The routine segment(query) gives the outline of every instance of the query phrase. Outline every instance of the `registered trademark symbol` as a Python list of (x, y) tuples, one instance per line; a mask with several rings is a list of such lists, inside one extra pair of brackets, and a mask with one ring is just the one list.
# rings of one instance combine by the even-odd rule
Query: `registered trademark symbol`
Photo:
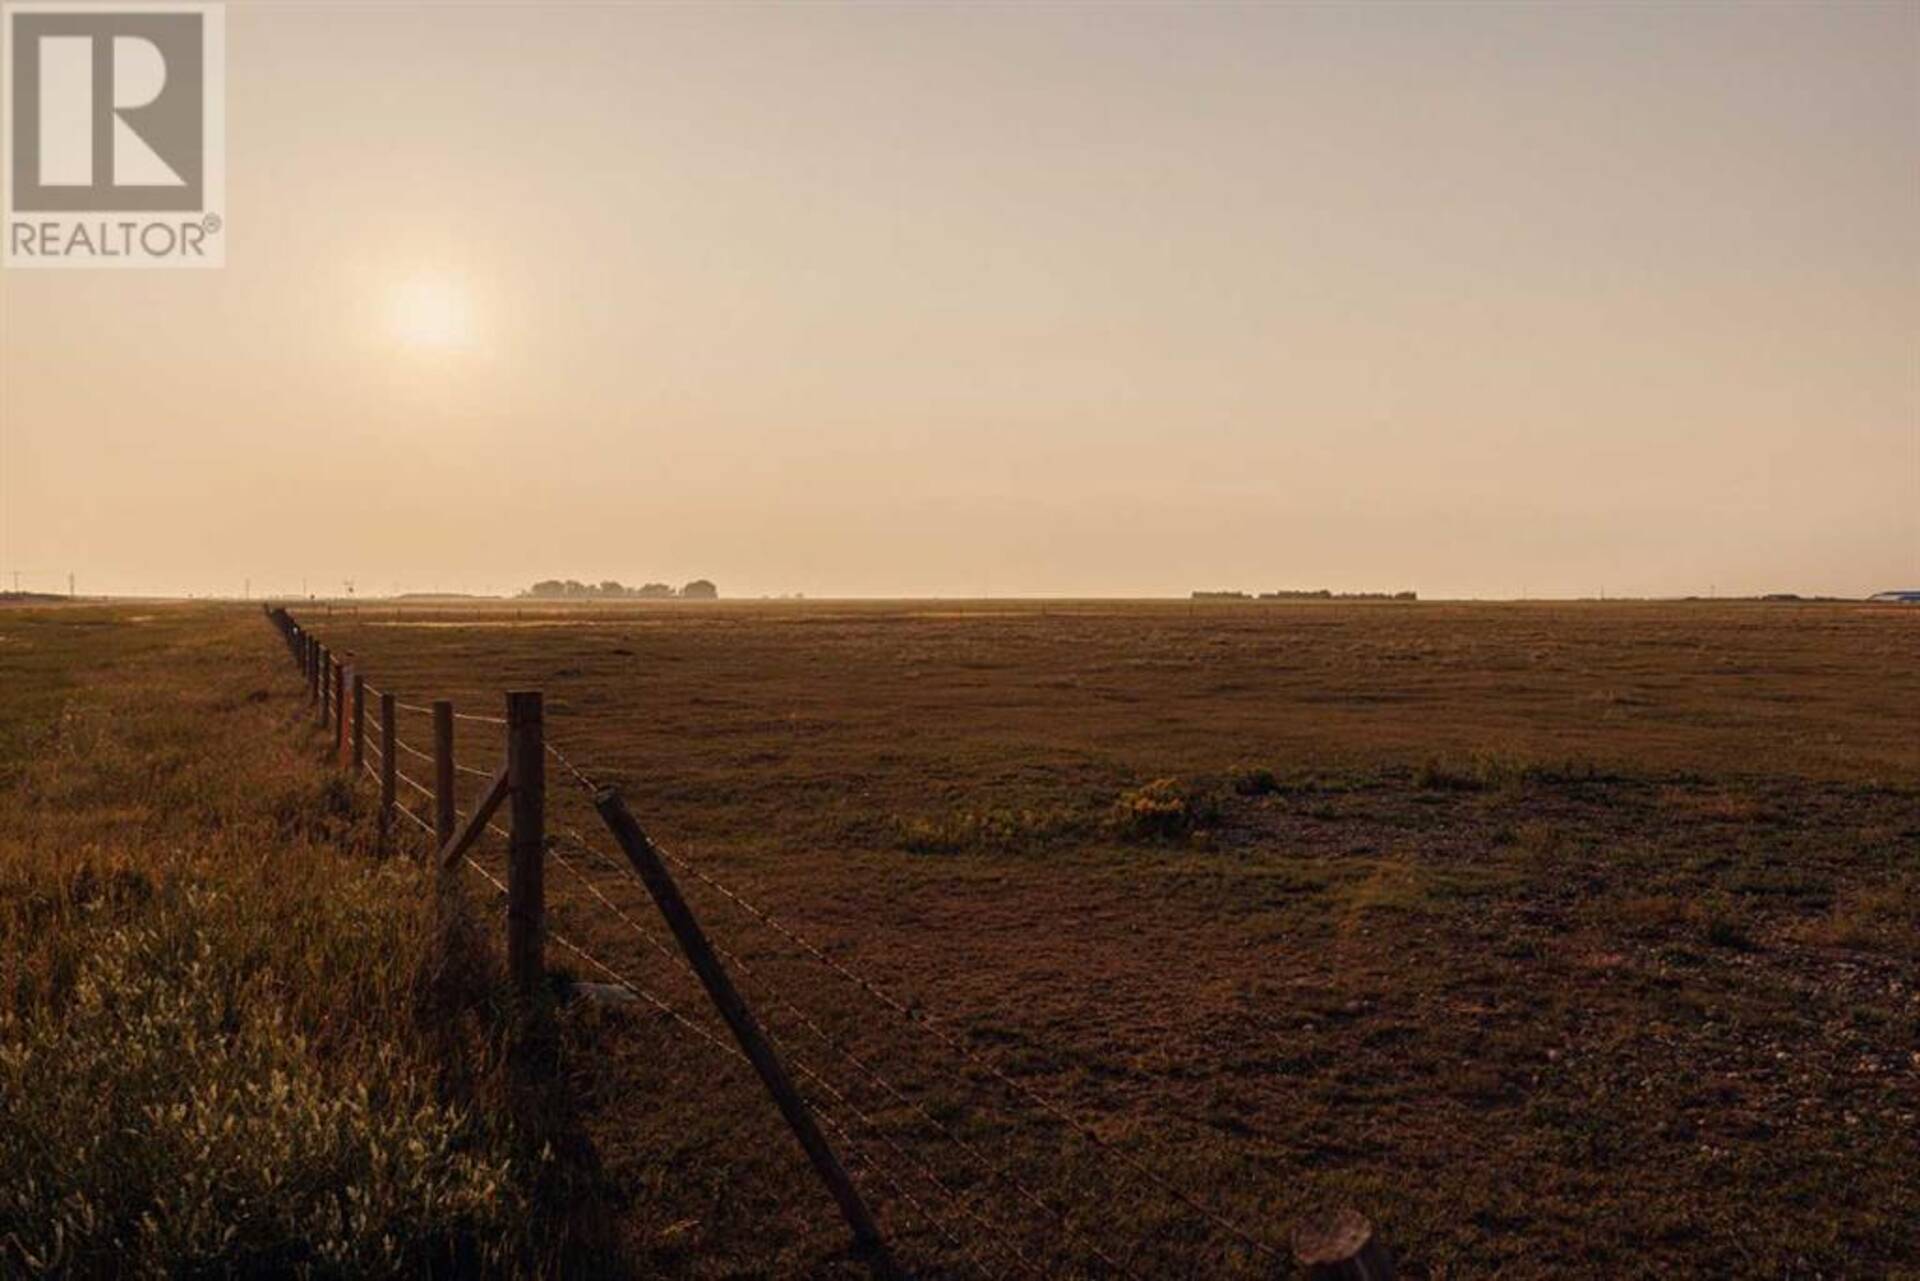
[(207, 233), (217, 233), (223, 225), (220, 216), (216, 213), (208, 212), (202, 220), (202, 226)]

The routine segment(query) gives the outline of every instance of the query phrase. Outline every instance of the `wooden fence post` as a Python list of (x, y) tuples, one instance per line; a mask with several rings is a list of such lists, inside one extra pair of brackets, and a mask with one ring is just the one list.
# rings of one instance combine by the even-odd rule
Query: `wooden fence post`
[(343, 665), (342, 675), (343, 683), (342, 710), (337, 733), (336, 758), (343, 769), (352, 765), (352, 741), (353, 729), (352, 692), (357, 679), (356, 666), (351, 663)]
[(336, 761), (344, 755), (347, 726), (345, 707), (345, 696), (347, 681), (347, 667), (345, 661), (336, 659), (333, 664), (331, 674), (332, 701), (330, 709)]
[(310, 704), (317, 703), (318, 695), (317, 672), (318, 642), (309, 634), (306, 639), (305, 654), (305, 674), (307, 680)]
[(524, 1000), (533, 996), (541, 981), (544, 926), (544, 795), (545, 761), (542, 694), (536, 690), (507, 693), (507, 766), (511, 800), (511, 835), (508, 874), (508, 971), (515, 993)]
[(435, 850), (443, 848), (453, 837), (457, 820), (455, 798), (454, 717), (452, 703), (448, 700), (437, 700), (432, 704), (435, 772)]
[(380, 806), (378, 816), (378, 848), (382, 854), (388, 852), (393, 819), (392, 811), (396, 798), (396, 696), (388, 691), (380, 694), (380, 726), (382, 759), (380, 765)]
[(356, 668), (352, 681), (352, 711), (351, 766), (356, 779), (364, 765), (365, 729), (365, 678)]
[(795, 1135), (815, 1171), (839, 1207), (854, 1236), (855, 1248), (879, 1279), (898, 1277), (870, 1212), (757, 1023), (712, 948), (656, 849), (632, 816), (619, 792), (609, 788), (596, 794), (595, 807), (638, 873), (708, 994)]
[(324, 728), (329, 718), (328, 702), (331, 685), (330, 669), (332, 660), (330, 650), (324, 645), (319, 645), (316, 666), (316, 681), (318, 688), (316, 707), (316, 720)]

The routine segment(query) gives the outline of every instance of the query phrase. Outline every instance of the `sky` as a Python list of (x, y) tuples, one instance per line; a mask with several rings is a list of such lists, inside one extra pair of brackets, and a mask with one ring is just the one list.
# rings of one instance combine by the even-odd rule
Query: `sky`
[(542, 577), (718, 582), (724, 596), (1183, 595), (1193, 588), (1411, 590), (1435, 597), (1836, 593), (1920, 586), (1920, 4), (1892, 3), (565, 5), (234, 3), (227, 11), (228, 266), (215, 271), (0, 271), (0, 570), (31, 590), (166, 594), (516, 590)]

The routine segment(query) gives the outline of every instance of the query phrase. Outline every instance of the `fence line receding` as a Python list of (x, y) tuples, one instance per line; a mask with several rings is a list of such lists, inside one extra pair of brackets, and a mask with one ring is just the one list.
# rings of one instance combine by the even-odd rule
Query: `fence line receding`
[[(541, 692), (509, 691), (501, 716), (459, 711), (449, 699), (409, 702), (372, 683), (358, 656), (337, 654), (282, 606), (264, 608), (303, 676), (314, 721), (328, 734), (330, 756), (355, 779), (365, 773), (378, 790), (376, 828), (382, 853), (398, 849), (396, 822), (405, 824), (420, 855), (431, 855), (443, 880), (473, 870), (503, 899), (508, 973), (516, 1000), (531, 1009), (545, 985), (545, 947), (550, 941), (629, 998), (667, 1016), (663, 1024), (748, 1067), (765, 1090), (852, 1234), (854, 1251), (878, 1278), (902, 1276), (856, 1173), (869, 1176), (984, 1276), (1054, 1274), (1024, 1248), (1007, 1203), (991, 1198), (996, 1190), (1046, 1218), (1056, 1248), (1072, 1248), (1113, 1276), (1138, 1277), (1137, 1249), (1091, 1221), (1086, 1204), (1036, 1189), (1011, 1158), (999, 1158), (897, 1082), (772, 984), (767, 973), (711, 939), (674, 879), (676, 871), (702, 884), (930, 1046), (956, 1058), (1097, 1154), (1106, 1177), (1122, 1173), (1179, 1207), (1262, 1269), (1279, 1272), (1288, 1255), (1186, 1190), (1055, 1101), (1009, 1073), (952, 1026), (853, 968), (762, 905), (647, 835), (617, 788), (602, 786), (548, 735)], [(576, 939), (552, 927), (546, 876), (549, 859), (598, 906), (697, 985), (727, 1031), (726, 1037)], [(963, 1187), (905, 1148), (844, 1089), (756, 1014), (748, 996), (774, 1009), (931, 1136), (964, 1158), (970, 1173)], [(1390, 1279), (1392, 1263), (1367, 1220), (1345, 1208), (1298, 1225), (1291, 1254), (1314, 1278)], [(547, 762), (588, 800), (619, 856), (548, 815)], [(594, 868), (647, 895), (667, 928), (670, 944), (617, 904), (565, 851), (585, 856)], [(454, 752), (459, 723), (499, 735), (505, 759), (492, 771), (461, 761)], [(492, 834), (508, 851), (504, 881), (472, 856), (477, 843)], [(430, 748), (410, 743), (396, 731), (400, 711), (431, 722)], [(484, 783), (468, 809), (460, 807), (455, 784), (464, 776)], [(400, 767), (403, 755), (425, 767), (426, 782)], [(369, 699), (377, 706), (377, 744), (368, 729)]]

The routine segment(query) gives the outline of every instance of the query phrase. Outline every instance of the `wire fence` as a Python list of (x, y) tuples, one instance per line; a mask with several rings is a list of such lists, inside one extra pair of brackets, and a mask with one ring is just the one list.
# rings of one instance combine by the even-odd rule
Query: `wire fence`
[[(767, 1072), (701, 962), (724, 972), (726, 989), (770, 1016), (764, 1025), (748, 1015), (772, 1056), (796, 1077), (796, 1097), (854, 1163), (864, 1181), (923, 1226), (979, 1276), (1054, 1276), (1064, 1263), (1095, 1264), (1109, 1276), (1138, 1277), (1137, 1254), (1102, 1213), (1110, 1208), (1100, 1186), (1041, 1191), (1020, 1169), (1019, 1155), (968, 1135), (949, 1098), (964, 1089), (967, 1117), (1011, 1131), (1018, 1110), (1056, 1125), (1085, 1145), (1109, 1185), (1129, 1179), (1263, 1265), (1287, 1257), (1258, 1233), (1202, 1200), (974, 1045), (964, 1030), (839, 958), (797, 926), (697, 862), (641, 834), (647, 852), (718, 897), (777, 960), (828, 975), (856, 1000), (858, 1017), (883, 1012), (924, 1057), (963, 1064), (979, 1073), (943, 1072), (943, 1106), (829, 1027), (825, 1014), (804, 1004), (766, 967), (707, 937), (695, 922), (702, 958), (617, 824), (598, 840), (562, 818), (568, 803), (544, 788), (531, 841), (520, 809), (508, 828), (491, 818), (501, 777), (540, 778), (548, 762), (600, 819), (622, 801), (536, 725), (531, 767), (515, 720), (404, 700), (352, 673), (285, 610), (268, 610), (307, 677), (310, 699), (344, 761), (348, 756), (381, 790), (382, 832), (389, 813), (401, 819), (444, 864), (476, 874), (507, 903), (510, 932), (515, 915), (516, 860), (528, 855), (563, 872), (565, 895), (539, 899), (537, 934), (662, 1018), (662, 1025), (733, 1062)], [(501, 776), (456, 760), (441, 718), (504, 729), (507, 763)], [(690, 1008), (643, 982), (598, 944), (606, 930), (665, 962), (666, 977), (695, 996)], [(400, 736), (390, 711), (433, 718), (435, 740), (424, 746)], [(509, 876), (500, 878), (474, 854), (483, 835), (498, 838), (509, 851)], [(456, 777), (484, 780), (490, 792), (462, 799), (452, 793)], [(366, 695), (382, 708), (379, 734), (366, 734)], [(431, 784), (398, 767), (401, 755), (430, 767)], [(934, 1151), (952, 1154), (966, 1177), (937, 1168)], [(702, 984), (714, 998), (713, 1021), (699, 1015)], [(463, 834), (449, 840), (444, 817), (450, 814)], [(647, 923), (655, 907), (666, 922), (665, 932)], [(556, 929), (559, 914), (583, 929)]]

